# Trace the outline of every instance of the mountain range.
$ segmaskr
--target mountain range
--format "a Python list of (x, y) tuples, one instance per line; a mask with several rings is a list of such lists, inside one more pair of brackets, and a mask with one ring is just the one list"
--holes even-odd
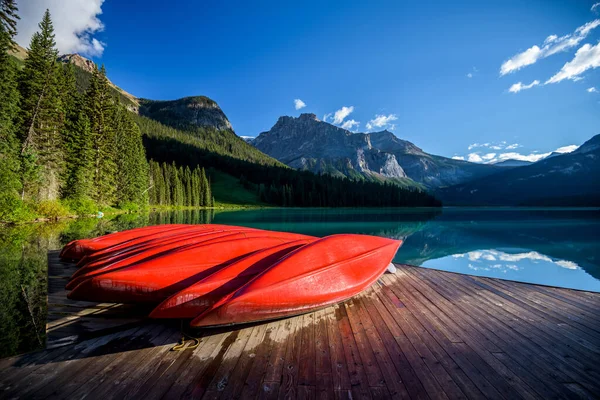
[(501, 171), (487, 177), (473, 180), (459, 185), (439, 189), (436, 193), (446, 205), (477, 205), (496, 206), (500, 205), (561, 206), (595, 206), (600, 205), (600, 135), (596, 135), (571, 153), (553, 155), (532, 164)]
[(447, 205), (512, 205), (551, 205), (561, 206), (600, 205), (600, 144), (600, 135), (595, 136), (572, 153), (554, 153), (535, 163), (517, 160), (507, 160), (494, 164), (480, 164), (448, 158), (427, 153), (411, 142), (398, 138), (394, 133), (387, 131), (364, 133), (354, 133), (320, 120), (313, 114), (302, 114), (298, 117), (282, 116), (269, 131), (262, 133), (249, 142), (260, 150), (293, 168), (357, 179), (388, 181), (425, 188), (433, 193)]
[[(600, 135), (593, 138), (571, 154), (553, 154), (537, 163), (509, 160), (494, 164), (480, 164), (429, 154), (411, 142), (399, 138), (390, 131), (355, 133), (320, 120), (313, 114), (302, 114), (298, 117), (281, 116), (269, 131), (262, 133), (253, 139), (237, 137), (226, 115), (214, 100), (204, 96), (197, 96), (165, 101), (138, 98), (110, 82), (113, 93), (133, 112), (139, 115), (138, 122), (144, 133), (146, 149), (150, 157), (163, 160), (186, 160), (187, 164), (198, 163), (199, 157), (231, 176), (224, 179), (229, 182), (246, 182), (235, 184), (256, 198), (258, 188), (243, 175), (253, 173), (255, 181), (265, 180), (269, 176), (282, 177), (280, 172), (261, 172), (260, 166), (280, 168), (283, 164), (298, 170), (366, 181), (389, 182), (402, 186), (426, 189), (443, 200), (445, 205), (600, 205), (600, 190), (597, 183), (600, 172), (598, 163)], [(60, 61), (74, 65), (79, 88), (83, 91), (88, 86), (95, 63), (76, 54), (60, 56)], [(27, 53), (24, 48), (16, 48), (12, 54), (20, 63)]]
[(270, 130), (262, 133), (250, 142), (258, 149), (291, 167), (318, 173), (327, 173), (338, 176), (381, 181), (387, 180), (432, 189), (461, 183), (497, 172), (501, 167), (452, 159), (427, 153), (411, 142), (400, 139), (394, 134), (386, 130), (378, 132), (364, 133), (355, 133), (320, 120), (313, 114), (302, 114), (297, 118), (285, 116), (280, 118)]

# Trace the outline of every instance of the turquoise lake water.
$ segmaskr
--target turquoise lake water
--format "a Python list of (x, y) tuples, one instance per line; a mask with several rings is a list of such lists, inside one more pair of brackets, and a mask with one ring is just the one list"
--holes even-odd
[(120, 215), (112, 218), (67, 220), (58, 223), (30, 224), (0, 230), (0, 300), (3, 307), (0, 317), (0, 357), (27, 351), (44, 346), (47, 311), (47, 251), (59, 249), (70, 240), (101, 235), (109, 232), (153, 224), (178, 223), (219, 223), (324, 236), (339, 233), (359, 233), (400, 239), (405, 242), (395, 257), (396, 262), (449, 271), (518, 281), (600, 292), (600, 211), (596, 209), (487, 209), (446, 208), (442, 209), (275, 209), (217, 212), (211, 211), (175, 211), (137, 215)]

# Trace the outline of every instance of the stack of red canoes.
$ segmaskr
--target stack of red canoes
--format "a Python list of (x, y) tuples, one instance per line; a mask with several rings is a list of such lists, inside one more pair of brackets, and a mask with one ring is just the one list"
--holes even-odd
[(366, 235), (342, 234), (319, 238), (298, 234), (263, 230), (234, 226), (205, 224), (207, 225), (165, 225), (144, 227), (111, 234), (97, 238), (77, 240), (66, 245), (60, 254), (61, 258), (78, 261), (79, 268), (68, 283), (69, 298), (78, 300), (125, 303), (147, 303), (156, 305), (150, 316), (156, 318), (183, 318), (192, 320), (191, 325), (196, 327), (236, 324), (267, 320), (305, 313), (348, 299), (372, 285), (385, 271), (402, 241)]

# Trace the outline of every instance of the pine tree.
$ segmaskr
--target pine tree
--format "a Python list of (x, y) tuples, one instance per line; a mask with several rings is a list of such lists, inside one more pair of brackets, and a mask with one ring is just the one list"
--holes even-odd
[(64, 180), (62, 191), (62, 197), (74, 200), (87, 200), (91, 198), (91, 176), (92, 172), (91, 163), (91, 147), (90, 126), (88, 117), (82, 110), (82, 100), (77, 91), (76, 80), (73, 67), (70, 63), (63, 67), (63, 73), (60, 92), (62, 99), (65, 120), (62, 135), (63, 151), (65, 159)]
[(87, 200), (91, 199), (93, 184), (93, 168), (92, 157), (91, 136), (89, 119), (84, 111), (80, 111), (75, 120), (69, 119), (67, 121), (64, 139), (67, 170), (63, 192), (63, 197), (72, 200)]
[(19, 206), (19, 193), (21, 186), (19, 175), (20, 164), (18, 155), (19, 147), (14, 123), (18, 115), (19, 96), (16, 77), (17, 73), (17, 67), (7, 53), (11, 45), (13, 36), (16, 32), (16, 23), (11, 26), (11, 21), (16, 21), (16, 8), (12, 1), (0, 0), (0, 7), (0, 139), (0, 220), (4, 221), (12, 219), (16, 210)]
[(53, 200), (59, 197), (63, 162), (61, 135), (64, 113), (59, 88), (60, 70), (61, 66), (56, 62), (57, 52), (55, 45), (52, 22), (47, 9), (39, 25), (40, 31), (33, 35), (28, 53), (19, 81), (19, 88), (21, 96), (21, 154), (24, 158), (24, 177), (28, 180), (23, 187), (29, 190), (22, 196), (40, 200)]
[(90, 122), (91, 143), (92, 147), (93, 182), (92, 199), (101, 205), (110, 205), (115, 203), (115, 177), (117, 168), (115, 160), (117, 156), (115, 145), (114, 117), (115, 111), (114, 103), (110, 93), (110, 87), (106, 75), (104, 65), (99, 71), (96, 67), (85, 95), (86, 100), (85, 109)]
[(189, 207), (192, 206), (193, 195), (192, 194), (192, 180), (191, 171), (189, 167), (190, 166), (186, 166), (184, 170), (184, 174), (185, 196), (185, 206)]
[(13, 45), (14, 44), (13, 39), (17, 32), (17, 20), (21, 18), (17, 14), (18, 8), (15, 0), (0, 0), (0, 29), (7, 33), (10, 37), (10, 44)]
[(204, 169), (201, 169), (201, 184), (203, 200), (202, 202), (202, 206), (207, 207), (211, 207), (212, 205), (212, 194), (210, 189), (210, 185), (208, 180)]
[(121, 105), (117, 105), (113, 126), (116, 132), (116, 149), (118, 156), (116, 159), (117, 171), (116, 177), (117, 197), (117, 204), (122, 204), (133, 203), (139, 206), (144, 207), (147, 203), (148, 173), (148, 166), (139, 128), (131, 118), (128, 111)]

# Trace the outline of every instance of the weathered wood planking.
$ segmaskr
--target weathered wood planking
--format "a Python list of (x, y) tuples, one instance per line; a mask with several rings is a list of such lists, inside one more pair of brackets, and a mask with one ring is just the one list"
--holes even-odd
[(0, 398), (141, 398), (145, 399), (212, 398), (296, 398), (345, 399), (374, 398), (457, 399), (497, 398), (501, 399), (600, 398), (600, 294), (511, 282), (400, 265), (396, 274), (383, 276), (375, 286), (349, 301), (309, 314), (272, 322), (236, 328), (195, 332), (199, 347), (178, 352), (169, 351), (181, 336), (176, 323), (149, 320), (143, 317), (146, 311), (115, 304), (93, 304), (66, 300), (63, 282), (75, 270), (72, 264), (60, 262), (54, 253), (49, 255), (49, 312), (47, 332), (49, 349), (0, 360)]

